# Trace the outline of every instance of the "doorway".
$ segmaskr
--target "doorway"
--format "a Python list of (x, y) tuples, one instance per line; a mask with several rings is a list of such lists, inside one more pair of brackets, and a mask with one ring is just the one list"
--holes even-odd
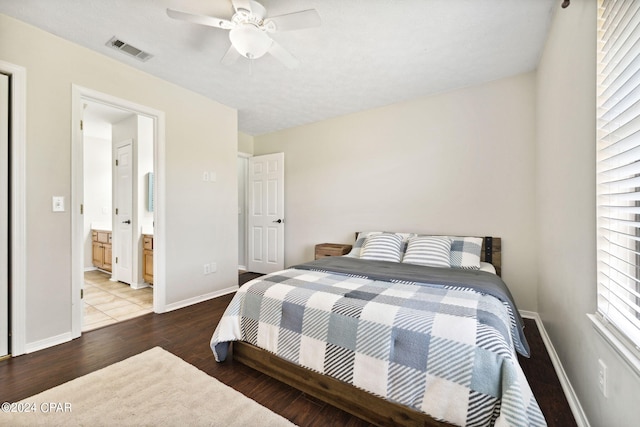
[(0, 73), (9, 77), (8, 85), (9, 99), (8, 125), (9, 131), (7, 154), (2, 150), (0, 156), (7, 155), (7, 169), (0, 169), (8, 179), (6, 215), (8, 215), (7, 225), (8, 229), (7, 241), (7, 267), (8, 271), (6, 312), (8, 319), (10, 334), (7, 338), (8, 350), (14, 357), (25, 353), (26, 341), (26, 236), (26, 94), (26, 68), (0, 60)]
[(239, 152), (237, 161), (238, 179), (238, 196), (239, 262), (238, 269), (240, 274), (247, 272), (265, 274), (284, 269), (284, 237), (285, 233), (284, 210), (284, 153), (278, 153), (256, 156)]
[[(148, 200), (149, 189), (144, 178), (153, 172), (153, 133), (152, 120), (128, 110), (90, 101), (83, 103), (83, 118), (84, 246), (83, 316), (82, 331), (87, 331), (151, 312), (153, 307), (152, 275), (141, 274), (144, 269), (142, 262), (142, 232), (153, 236), (153, 213), (144, 201)], [(139, 203), (134, 203), (134, 196), (144, 199)]]
[(248, 241), (247, 246), (247, 267), (250, 272), (266, 274), (284, 269), (284, 243), (285, 229), (284, 206), (284, 153), (274, 153), (250, 157), (248, 164), (247, 178), (248, 186), (247, 197), (248, 201), (247, 224)]
[[(72, 230), (73, 312), (72, 336), (77, 338), (84, 331), (153, 311), (159, 313), (165, 311), (164, 268), (160, 263), (165, 260), (162, 249), (163, 229), (157, 225), (164, 212), (164, 172), (164, 113), (108, 95), (74, 85), (72, 97), (72, 121), (79, 124), (73, 135), (72, 174), (72, 197), (76, 203), (72, 210)], [(118, 174), (116, 160), (120, 161), (121, 147), (129, 145), (130, 172), (124, 176)], [(123, 196), (131, 195), (131, 207), (126, 207), (127, 218), (122, 217), (119, 205)], [(131, 183), (125, 192), (117, 189), (125, 182)], [(101, 138), (93, 133), (101, 126), (103, 134)], [(95, 315), (88, 324), (85, 312)], [(123, 220), (126, 224), (124, 231), (120, 225)], [(151, 266), (151, 272), (144, 271), (146, 266)], [(147, 235), (152, 241), (147, 247)], [(102, 308), (102, 314), (96, 312), (96, 308)], [(157, 261), (149, 263), (149, 258)]]

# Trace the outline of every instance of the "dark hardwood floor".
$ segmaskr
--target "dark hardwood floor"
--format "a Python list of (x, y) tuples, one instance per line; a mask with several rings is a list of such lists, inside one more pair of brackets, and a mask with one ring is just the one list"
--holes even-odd
[[(230, 361), (216, 364), (209, 346), (212, 333), (232, 297), (228, 295), (165, 314), (149, 314), (85, 333), (76, 340), (37, 352), (8, 359), (0, 362), (0, 402), (14, 402), (127, 358), (156, 346), (160, 346), (300, 426), (368, 426), (369, 424), (345, 412), (323, 403), (241, 364)], [(526, 319), (526, 334), (532, 350), (532, 358), (521, 360), (521, 364), (550, 427), (564, 427), (576, 425), (534, 321)]]

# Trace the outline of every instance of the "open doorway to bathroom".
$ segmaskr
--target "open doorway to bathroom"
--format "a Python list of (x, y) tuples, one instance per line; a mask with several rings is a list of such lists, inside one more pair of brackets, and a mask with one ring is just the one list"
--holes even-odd
[(84, 185), (83, 230), (83, 267), (84, 271), (82, 332), (84, 332), (148, 313), (153, 312), (153, 164), (153, 120), (132, 111), (88, 100), (83, 100), (83, 181)]

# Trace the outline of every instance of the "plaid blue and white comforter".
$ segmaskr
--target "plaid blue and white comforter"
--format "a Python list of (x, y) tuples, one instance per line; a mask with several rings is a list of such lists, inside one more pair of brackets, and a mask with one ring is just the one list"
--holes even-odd
[(238, 290), (213, 334), (211, 347), (218, 362), (226, 358), (229, 342), (240, 340), (253, 344), (296, 364), (333, 377), (384, 398), (426, 413), (436, 419), (462, 426), (542, 426), (547, 425), (516, 358), (513, 341), (513, 319), (507, 306), (495, 297), (469, 289), (436, 286), (427, 283), (382, 281), (340, 273), (292, 268), (261, 277), (245, 284)]

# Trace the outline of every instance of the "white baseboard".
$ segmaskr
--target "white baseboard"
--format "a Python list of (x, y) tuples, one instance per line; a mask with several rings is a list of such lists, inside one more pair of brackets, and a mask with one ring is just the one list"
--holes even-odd
[(151, 286), (148, 283), (144, 282), (132, 282), (131, 284), (130, 282), (130, 287), (137, 290), (149, 287)]
[(543, 323), (538, 313), (534, 312), (520, 310), (520, 313), (523, 318), (533, 319), (535, 322), (553, 365), (578, 427), (590, 427), (587, 417), (568, 378), (560, 360), (547, 333)]
[(206, 294), (196, 297), (191, 298), (166, 305), (164, 312), (168, 312), (182, 308), (205, 301), (235, 292), (238, 290), (238, 285), (230, 287), (221, 290)]
[(71, 341), (73, 338), (71, 332), (66, 333), (62, 334), (31, 343), (25, 343), (25, 353), (31, 353), (37, 351), (57, 345)]
[[(238, 291), (238, 286), (233, 286), (218, 291), (196, 297), (170, 304), (166, 306), (164, 312), (172, 311), (228, 294)], [(73, 337), (71, 332), (67, 332), (62, 334), (31, 343), (26, 343), (24, 352), (26, 354), (45, 349), (53, 346), (71, 341)]]

